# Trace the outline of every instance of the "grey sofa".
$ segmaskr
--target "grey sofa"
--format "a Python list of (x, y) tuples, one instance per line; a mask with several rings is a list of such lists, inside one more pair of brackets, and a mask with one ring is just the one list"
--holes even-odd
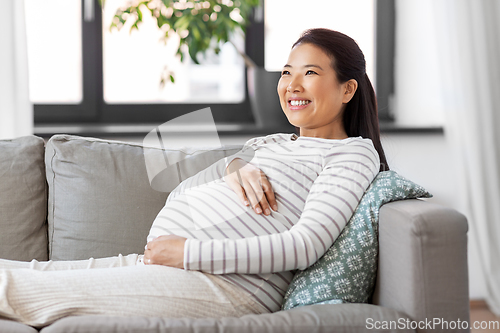
[[(53, 136), (45, 145), (43, 139), (32, 136), (0, 141), (0, 258), (19, 260), (66, 260), (94, 258), (120, 254), (142, 253), (150, 225), (164, 203), (168, 194), (151, 189), (143, 156), (167, 156), (169, 160), (184, 160), (174, 176), (165, 181), (179, 182), (221, 158), (233, 154), (240, 147), (223, 147), (206, 154), (192, 155), (200, 149), (167, 150), (163, 151), (134, 144), (64, 135)], [(469, 321), (467, 254), (467, 222), (463, 215), (454, 210), (419, 200), (407, 200), (385, 204), (380, 211), (379, 241), (379, 265), (376, 288), (371, 304), (311, 305), (270, 314), (244, 316), (240, 318), (172, 319), (165, 318), (86, 316), (65, 318), (41, 329), (43, 333), (102, 332), (309, 332), (416, 331), (420, 332), (441, 331), (443, 327), (429, 325), (436, 321)], [(0, 332), (37, 332), (37, 329), (0, 318)]]

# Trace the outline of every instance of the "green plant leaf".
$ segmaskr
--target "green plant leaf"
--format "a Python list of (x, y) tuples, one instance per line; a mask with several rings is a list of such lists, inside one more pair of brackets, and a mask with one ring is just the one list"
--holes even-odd
[(189, 38), (188, 47), (188, 52), (191, 58), (195, 64), (199, 64), (199, 62), (197, 59), (197, 55), (199, 52), (198, 46), (196, 42), (196, 40), (190, 39)]
[(188, 16), (182, 16), (176, 23), (173, 28), (177, 31), (175, 32), (181, 32), (188, 29), (190, 22), (189, 18), (186, 17)]
[(137, 12), (138, 20), (135, 22), (139, 21), (142, 22), (143, 15), (141, 10), (140, 7), (137, 7), (136, 12)]

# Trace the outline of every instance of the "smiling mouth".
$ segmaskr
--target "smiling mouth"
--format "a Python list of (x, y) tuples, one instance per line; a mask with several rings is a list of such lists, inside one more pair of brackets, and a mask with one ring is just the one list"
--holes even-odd
[(305, 100), (290, 100), (288, 101), (289, 109), (294, 110), (299, 110), (307, 107), (311, 102), (310, 100)]
[(308, 100), (290, 100), (289, 103), (291, 106), (303, 106), (307, 105), (312, 101)]

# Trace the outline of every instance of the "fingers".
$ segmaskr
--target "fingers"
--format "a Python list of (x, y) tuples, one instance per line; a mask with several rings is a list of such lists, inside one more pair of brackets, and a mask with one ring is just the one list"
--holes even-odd
[(152, 258), (153, 254), (153, 252), (152, 251), (155, 246), (155, 241), (159, 238), (164, 237), (162, 236), (158, 237), (156, 237), (150, 241), (145, 245), (145, 248), (143, 260), (144, 264), (148, 265), (153, 264)]
[(231, 189), (235, 192), (240, 200), (244, 206), (248, 206), (249, 202), (244, 189), (240, 183), (236, 180), (227, 177), (226, 182)]
[(248, 186), (244, 188), (250, 201), (252, 206), (257, 214), (265, 213), (263, 214), (267, 216), (271, 214), (271, 209), (277, 212), (277, 203), (272, 187), (267, 178), (264, 174), (261, 178), (260, 182), (250, 182)]
[(254, 192), (257, 198), (261, 208), (265, 215), (271, 215), (271, 210), (277, 211), (278, 207), (277, 208), (277, 203), (272, 186), (265, 175), (262, 172), (261, 177), (259, 182), (254, 184), (253, 185)]
[(254, 182), (254, 185), (250, 182), (245, 180), (241, 180), (241, 184), (239, 181), (229, 180), (227, 182), (230, 187), (237, 195), (240, 200), (244, 206), (251, 206), (254, 211), (258, 214), (261, 214), (264, 210), (264, 214), (266, 212), (259, 203), (264, 196), (260, 184)]
[(145, 253), (143, 259), (145, 265), (162, 265), (180, 268), (184, 268), (184, 246), (187, 238), (172, 234), (170, 235), (164, 235), (156, 238), (145, 245)]
[(271, 210), (277, 211), (278, 208), (276, 199), (271, 185), (264, 173), (259, 169), (245, 162), (238, 161), (236, 159), (230, 164), (234, 163), (235, 167), (240, 163), (245, 163), (243, 166), (227, 174), (224, 178), (229, 187), (236, 193), (243, 205), (248, 206), (250, 205), (257, 214), (271, 215)]
[(274, 192), (270, 183), (267, 178), (268, 177), (263, 176), (261, 180), (262, 188), (265, 194), (265, 198), (267, 199), (268, 206), (269, 206), (275, 211), (279, 210), (278, 209), (277, 201), (275, 197)]
[(259, 203), (261, 198), (263, 197), (263, 193), (260, 184), (253, 184), (249, 182), (244, 182), (244, 189), (251, 206), (257, 214), (261, 214), (263, 211), (266, 212), (261, 206)]

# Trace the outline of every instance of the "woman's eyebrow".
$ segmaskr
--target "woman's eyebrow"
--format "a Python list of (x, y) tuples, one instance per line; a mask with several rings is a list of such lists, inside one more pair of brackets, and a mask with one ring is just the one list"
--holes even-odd
[(324, 70), (318, 65), (310, 64), (306, 65), (305, 64), (304, 68), (308, 68), (313, 67), (321, 69), (319, 70)]
[[(303, 68), (309, 68), (313, 67), (318, 68), (321, 70), (323, 70), (322, 67), (318, 66), (320, 65), (311, 64), (307, 64), (309, 65), (304, 65)], [(292, 68), (292, 66), (288, 64), (284, 65), (284, 68)]]

